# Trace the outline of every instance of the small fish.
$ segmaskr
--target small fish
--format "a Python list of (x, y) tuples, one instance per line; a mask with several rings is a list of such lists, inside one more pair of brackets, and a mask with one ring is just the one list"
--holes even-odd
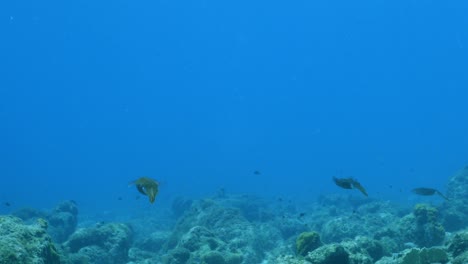
[(337, 186), (338, 186), (345, 189), (357, 189), (367, 197), (368, 195), (364, 187), (356, 180), (352, 178), (339, 178), (333, 177), (333, 180)]
[(10, 207), (11, 205), (12, 204), (8, 202), (4, 202), (4, 204), (6, 207)]
[(146, 177), (142, 177), (130, 183), (131, 184), (135, 184), (137, 188), (138, 191), (142, 194), (148, 196), (150, 203), (154, 203), (156, 195), (158, 194), (159, 183), (156, 181), (150, 178)]
[(257, 170), (256, 170), (252, 173), (255, 175), (261, 175), (261, 172)]
[(124, 199), (121, 197), (116, 198), (120, 201), (122, 201)]
[(306, 213), (302, 212), (303, 213), (300, 213), (298, 217), (299, 219), (305, 216)]
[(431, 188), (419, 187), (421, 188), (416, 188), (412, 190), (413, 193), (418, 195), (425, 196), (431, 196), (435, 194), (437, 194), (441, 196), (443, 198), (448, 201), (449, 199), (445, 196), (439, 191), (435, 189)]

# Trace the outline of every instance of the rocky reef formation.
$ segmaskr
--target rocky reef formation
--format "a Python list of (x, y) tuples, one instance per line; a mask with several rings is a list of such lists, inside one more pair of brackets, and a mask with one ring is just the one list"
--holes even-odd
[(42, 264), (60, 264), (60, 258), (50, 236), (46, 233), (47, 227), (47, 222), (43, 219), (38, 219), (36, 223), (27, 226), (21, 219), (13, 216), (0, 216), (0, 264), (27, 264), (31, 263)]
[(421, 264), (444, 263), (448, 263), (449, 259), (449, 256), (446, 251), (442, 248), (411, 248), (413, 249), (408, 249), (395, 255), (391, 257), (386, 257), (376, 262), (376, 264)]
[(468, 264), (468, 237), (466, 208), (462, 202), (467, 202), (467, 167), (450, 179), (447, 195), (449, 199), (439, 206), (424, 204), (398, 206), (390, 202), (350, 195), (323, 195), (315, 202), (296, 204), (288, 199), (263, 199), (249, 195), (230, 195), (223, 190), (210, 198), (199, 199), (175, 198), (171, 206), (167, 205), (166, 210), (155, 210), (148, 214), (131, 219), (129, 223), (99, 222), (77, 228), (78, 210), (75, 201), (64, 201), (48, 213), (28, 208), (14, 213), (25, 221), (12, 216), (0, 218), (0, 264), (4, 263), (127, 264), (272, 264), (374, 264), (424, 264), (439, 263)]
[[(127, 263), (129, 249), (132, 241), (133, 231), (128, 225), (119, 223), (98, 223), (94, 226), (76, 230), (78, 210), (75, 201), (64, 201), (49, 212), (45, 212), (29, 208), (21, 209), (13, 214), (23, 219), (12, 216), (0, 216), (0, 239), (4, 239), (0, 243), (0, 263), (37, 263), (54, 264), (54, 263), (77, 264), (85, 263), (90, 264), (110, 264)], [(26, 226), (23, 222), (32, 223)]]
[(128, 251), (131, 245), (133, 232), (129, 226), (119, 223), (99, 223), (92, 227), (85, 228), (81, 228), (74, 232), (68, 240), (63, 245), (64, 252), (66, 256), (66, 262), (72, 264), (76, 263), (101, 264), (110, 264), (127, 263)]
[(449, 200), (445, 202), (441, 208), (441, 212), (443, 217), (443, 224), (446, 230), (451, 232), (459, 230), (465, 228), (467, 223), (468, 215), (468, 206), (466, 206), (468, 203), (468, 166), (467, 166), (457, 172), (453, 177), (451, 177), (447, 185), (447, 189), (446, 194)]
[(375, 240), (365, 237), (358, 237), (352, 241), (350, 240), (339, 243), (333, 243), (324, 245), (307, 253), (304, 257), (291, 255), (282, 255), (277, 257), (272, 263), (296, 264), (371, 264), (429, 264), (437, 263), (446, 264), (463, 264), (468, 263), (468, 231), (463, 231), (453, 236), (447, 245), (438, 247), (420, 248), (415, 247), (407, 249), (394, 253), (385, 255), (385, 250), (384, 245)]
[(314, 250), (319, 247), (323, 245), (320, 239), (320, 235), (316, 232), (312, 231), (310, 232), (304, 232), (300, 234), (296, 240), (296, 251), (298, 255), (303, 256), (307, 255), (307, 253)]
[(468, 263), (468, 229), (465, 229), (465, 230), (456, 234), (450, 242), (448, 247), (448, 251), (449, 251), (453, 258), (452, 263), (455, 264), (464, 264)]
[(56, 206), (52, 212), (46, 218), (49, 223), (49, 233), (53, 239), (55, 243), (61, 243), (67, 240), (68, 238), (76, 229), (78, 220), (77, 221), (78, 211), (75, 201), (65, 201)]
[(365, 237), (358, 237), (353, 240), (349, 240), (339, 243), (334, 243), (326, 244), (307, 252), (304, 256), (300, 255), (295, 256), (291, 255), (282, 255), (273, 260), (272, 263), (307, 264), (333, 264), (337, 263), (344, 264), (371, 264), (378, 260), (383, 256), (384, 252), (383, 246), (378, 241)]
[(40, 218), (46, 220), (48, 223), (48, 229), (47, 231), (52, 238), (55, 243), (61, 243), (67, 240), (70, 235), (74, 232), (77, 226), (78, 220), (78, 209), (75, 201), (67, 200), (57, 205), (54, 209), (49, 212), (39, 210), (31, 208), (24, 208), (20, 209), (13, 213), (13, 215), (18, 217), (27, 222), (33, 222)]
[[(359, 203), (359, 207), (354, 207), (355, 201), (350, 201), (349, 205), (341, 207), (335, 207), (331, 215), (324, 215), (321, 219), (325, 220), (323, 224), (317, 225), (320, 229), (322, 240), (326, 243), (338, 243), (346, 239), (353, 239), (357, 236), (379, 237), (388, 236), (392, 237), (396, 236), (396, 232), (392, 234), (388, 233), (384, 235), (386, 229), (399, 220), (402, 215), (408, 212), (406, 209), (402, 209), (395, 205), (388, 202), (376, 201), (369, 201), (366, 203)], [(349, 210), (350, 206), (352, 206), (357, 209)], [(348, 208), (348, 210), (344, 210), (341, 208)]]
[(194, 203), (190, 209), (178, 222), (174, 229), (174, 231), (168, 241), (164, 246), (168, 253), (163, 259), (164, 262), (169, 264), (188, 263), (200, 263), (200, 261), (207, 263), (222, 263), (239, 264), (246, 260), (250, 263), (261, 261), (261, 257), (257, 254), (252, 243), (255, 239), (255, 235), (253, 227), (243, 216), (240, 210), (236, 208), (225, 207), (215, 200), (209, 199), (202, 199)]
[(438, 210), (434, 207), (424, 204), (416, 204), (412, 213), (402, 218), (398, 223), (398, 233), (401, 234), (400, 238), (400, 242), (411, 242), (421, 247), (428, 247), (441, 245), (445, 237), (445, 230), (440, 221)]

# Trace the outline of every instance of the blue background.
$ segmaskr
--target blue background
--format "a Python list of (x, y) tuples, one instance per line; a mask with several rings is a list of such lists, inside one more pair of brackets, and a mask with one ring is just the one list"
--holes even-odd
[(138, 192), (127, 183), (145, 174), (162, 182), (156, 205), (168, 202), (177, 195), (197, 197), (211, 195), (223, 186), (229, 193), (249, 193), (264, 196), (283, 196), (312, 202), (319, 194), (347, 192), (333, 185), (331, 176), (355, 177), (367, 188), (371, 197), (405, 201), (411, 197), (410, 188), (422, 186), (443, 189), (449, 177), (468, 162), (468, 7), (467, 1), (343, 1), (221, 1), (207, 0), (185, 1), (43, 1), (5, 0), (0, 3), (0, 198), (17, 206), (50, 207), (64, 199), (74, 199), (86, 210), (102, 211), (148, 203), (133, 199)]

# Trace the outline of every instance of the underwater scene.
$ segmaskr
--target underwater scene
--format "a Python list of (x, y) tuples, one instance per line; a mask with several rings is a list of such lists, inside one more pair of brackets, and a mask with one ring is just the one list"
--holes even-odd
[(468, 264), (468, 1), (339, 0), (255, 1), (185, 0), (83, 0), (67, 1), (1, 0), (0, 13), (0, 264), (399, 264)]

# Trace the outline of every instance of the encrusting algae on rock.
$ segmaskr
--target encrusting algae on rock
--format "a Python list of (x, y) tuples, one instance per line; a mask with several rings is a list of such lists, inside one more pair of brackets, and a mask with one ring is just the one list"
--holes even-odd
[(296, 240), (296, 250), (297, 254), (301, 256), (305, 256), (310, 252), (323, 245), (320, 239), (319, 233), (311, 231), (313, 232), (304, 232), (300, 234)]
[(33, 224), (27, 224), (17, 217), (11, 216), (0, 216), (0, 264), (25, 264), (29, 263), (42, 264), (60, 264), (60, 257), (51, 238), (47, 233), (47, 222), (41, 218), (37, 219), (37, 222)]
[(135, 184), (137, 188), (138, 191), (142, 194), (148, 196), (150, 203), (154, 203), (156, 196), (158, 192), (159, 183), (153, 179), (146, 177), (142, 177), (130, 183), (131, 184)]

